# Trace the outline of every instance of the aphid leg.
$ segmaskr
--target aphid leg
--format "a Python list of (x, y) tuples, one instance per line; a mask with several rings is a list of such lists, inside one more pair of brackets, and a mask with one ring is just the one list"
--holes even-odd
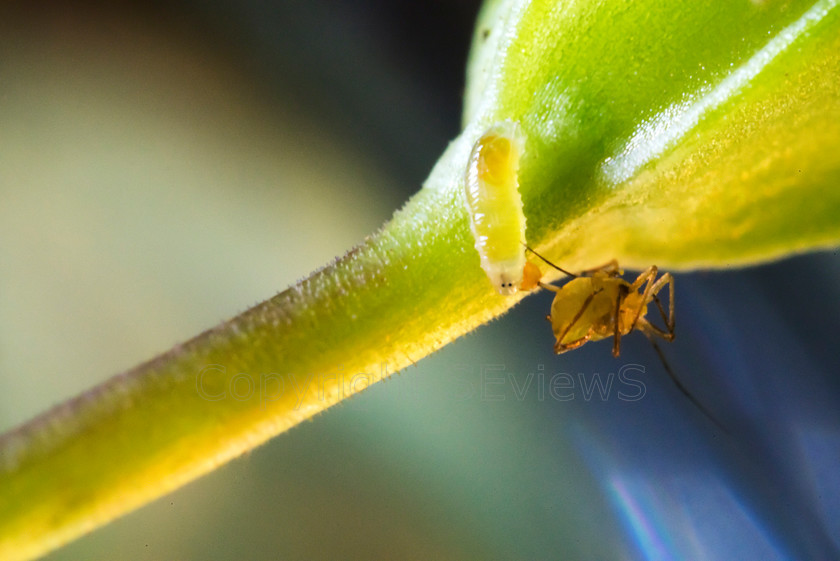
[[(641, 317), (641, 313), (652, 300), (655, 303), (666, 326), (666, 330), (662, 330), (648, 323), (649, 328), (653, 330), (665, 340), (670, 341), (674, 340), (675, 320), (674, 314), (675, 312), (674, 304), (675, 289), (673, 277), (671, 273), (664, 273), (659, 279), (654, 282), (648, 282), (643, 295), (642, 304), (635, 317), (633, 323), (630, 328), (630, 332), (635, 328)], [(640, 279), (643, 283), (655, 277), (657, 267), (653, 266), (644, 273), (631, 285), (630, 290), (641, 288)], [(662, 303), (657, 294), (667, 283), (669, 286), (669, 311), (667, 315), (665, 312)]]
[(616, 299), (614, 317), (614, 341), (612, 353), (615, 358), (619, 357), (620, 353), (620, 344), (621, 334), (619, 321), (621, 304), (623, 297), (626, 297), (627, 292), (625, 286), (621, 284)]
[(570, 343), (560, 344), (559, 342), (555, 344), (554, 349), (556, 354), (560, 354), (577, 348), (581, 346), (590, 340), (590, 336), (588, 335), (581, 338)]
[(642, 272), (632, 284), (628, 287), (628, 294), (640, 290), (642, 286), (645, 286), (642, 299), (636, 311), (627, 333), (631, 333), (635, 329), (640, 317), (647, 307), (652, 298), (651, 292), (656, 283), (651, 282), (656, 276), (659, 270), (654, 264), (645, 271)]
[(536, 283), (542, 288), (558, 293), (561, 291), (561, 287), (558, 287), (551, 284), (540, 282)]
[[(666, 330), (657, 329), (661, 337), (668, 341), (673, 341), (675, 334), (675, 319), (674, 315), (675, 311), (674, 305), (675, 289), (673, 276), (669, 273), (665, 273), (654, 285), (650, 295), (656, 304), (662, 318), (666, 326)], [(669, 311), (667, 315), (657, 294), (664, 286), (665, 284), (669, 284)], [(652, 328), (656, 327), (651, 325)]]
[(590, 339), (589, 335), (567, 344), (562, 344), (563, 340), (577, 321), (579, 321), (597, 293), (601, 291), (601, 288), (588, 296), (572, 320), (561, 333), (556, 336), (557, 340), (554, 349), (557, 354), (579, 347)]
[(616, 259), (612, 259), (612, 260), (608, 262), (601, 266), (590, 269), (585, 270), (580, 273), (580, 276), (590, 276), (594, 273), (599, 272), (605, 272), (608, 276), (613, 277), (622, 274), (621, 270)]
[[(682, 394), (702, 413), (720, 429), (725, 433), (729, 434), (729, 432), (722, 423), (715, 418), (708, 409), (703, 406), (687, 389), (682, 383), (673, 371), (665, 357), (664, 353), (647, 328), (655, 327), (643, 320), (639, 327), (641, 331), (647, 335), (649, 340), (653, 346), (661, 361), (669, 377)], [(660, 335), (661, 330), (656, 329), (656, 334)]]
[[(649, 334), (654, 334), (667, 341), (673, 341), (674, 337), (674, 331), (665, 331), (658, 327), (647, 322), (648, 321), (641, 317), (636, 327), (644, 332), (645, 329), (649, 330)], [(645, 326), (643, 329), (643, 325)]]

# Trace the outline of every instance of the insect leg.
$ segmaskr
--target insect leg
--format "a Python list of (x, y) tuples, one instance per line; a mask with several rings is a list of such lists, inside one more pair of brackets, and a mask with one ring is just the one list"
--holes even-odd
[(590, 276), (594, 273), (604, 271), (608, 276), (613, 277), (622, 274), (621, 270), (616, 259), (612, 259), (612, 260), (608, 262), (601, 266), (590, 269), (585, 270), (580, 273), (580, 276)]
[(669, 342), (674, 339), (673, 332), (664, 330), (654, 325), (653, 325), (643, 318), (640, 319), (636, 327), (641, 331), (646, 332), (650, 334), (656, 335)]
[(616, 298), (614, 317), (614, 341), (612, 353), (616, 359), (620, 354), (620, 342), (621, 336), (619, 320), (622, 297), (626, 296), (626, 292), (619, 289)]
[(656, 265), (653, 265), (641, 273), (629, 287), (629, 291), (631, 292), (639, 290), (644, 284), (650, 281), (650, 279), (655, 278), (658, 273), (658, 269)]
[(651, 290), (655, 284), (650, 281), (655, 278), (659, 270), (654, 264), (645, 271), (642, 272), (632, 284), (628, 287), (628, 293), (638, 291), (643, 285), (645, 288), (641, 302), (635, 313), (627, 333), (633, 332), (643, 312), (651, 300)]
[[(701, 412), (719, 428), (725, 433), (729, 434), (729, 432), (720, 421), (715, 418), (708, 409), (703, 406), (687, 389), (682, 383), (671, 368), (661, 348), (652, 337), (648, 336), (649, 341), (651, 342), (663, 365), (669, 377), (682, 394)], [(646, 322), (640, 328), (646, 335), (650, 335), (645, 327), (653, 327)]]
[(560, 354), (577, 348), (581, 346), (590, 340), (590, 336), (588, 335), (569, 343), (564, 344), (556, 343), (554, 349), (556, 354)]
[[(662, 277), (655, 282), (651, 288), (650, 293), (651, 299), (655, 302), (664, 322), (665, 322), (667, 330), (661, 337), (671, 342), (674, 338), (675, 322), (675, 310), (674, 305), (675, 289), (673, 277), (671, 273), (664, 273)], [(656, 294), (667, 284), (669, 284), (669, 311), (667, 316), (660, 300)]]
[(536, 283), (542, 288), (545, 289), (558, 293), (561, 291), (561, 287), (558, 287), (551, 284), (540, 282)]

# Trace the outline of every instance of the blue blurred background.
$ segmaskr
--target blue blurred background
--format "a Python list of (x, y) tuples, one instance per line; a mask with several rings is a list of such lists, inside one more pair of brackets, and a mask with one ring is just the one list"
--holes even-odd
[[(265, 299), (342, 253), (380, 226), (420, 185), (446, 143), (458, 133), (463, 71), (477, 1), (408, 3), (356, 0), (198, 3), (184, 0), (166, 3), (5, 3), (0, 9), (0, 425), (3, 430)], [(624, 339), (621, 359), (612, 359), (607, 341), (558, 357), (552, 354), (548, 294), (531, 296), (510, 314), (177, 492), (171, 494), (47, 556), (50, 561), (116, 559), (583, 559), (836, 559), (840, 550), (840, 257), (835, 250), (750, 269), (677, 275), (677, 340), (663, 349), (686, 386), (729, 430), (721, 432), (673, 387), (651, 346), (640, 334)]]

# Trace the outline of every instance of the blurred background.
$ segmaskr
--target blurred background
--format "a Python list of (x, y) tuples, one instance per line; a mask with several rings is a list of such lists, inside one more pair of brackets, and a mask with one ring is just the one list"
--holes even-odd
[[(478, 1), (406, 3), (369, 0), (179, 2), (7, 2), (0, 6), (0, 429), (5, 430), (275, 294), (345, 251), (381, 225), (418, 188), (446, 144), (458, 134), (464, 63)], [(840, 258), (835, 250), (744, 270), (677, 274), (677, 340), (664, 348), (674, 371), (729, 432), (722, 432), (675, 389), (649, 343), (640, 335), (625, 338), (620, 359), (612, 359), (607, 341), (556, 358), (547, 322), (550, 294), (534, 295), (506, 316), (215, 472), (47, 556), (46, 560), (396, 559), (832, 559), (840, 549)]]

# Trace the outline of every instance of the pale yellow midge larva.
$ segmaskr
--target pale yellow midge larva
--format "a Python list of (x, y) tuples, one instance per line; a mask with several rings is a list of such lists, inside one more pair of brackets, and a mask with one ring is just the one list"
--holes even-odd
[(525, 266), (526, 221), (519, 189), (518, 177), (519, 161), (525, 149), (525, 137), (518, 123), (506, 120), (494, 124), (477, 140), (470, 155), (466, 171), (465, 184), (465, 202), (481, 265), (495, 289), (501, 294), (513, 294), (519, 290)]

